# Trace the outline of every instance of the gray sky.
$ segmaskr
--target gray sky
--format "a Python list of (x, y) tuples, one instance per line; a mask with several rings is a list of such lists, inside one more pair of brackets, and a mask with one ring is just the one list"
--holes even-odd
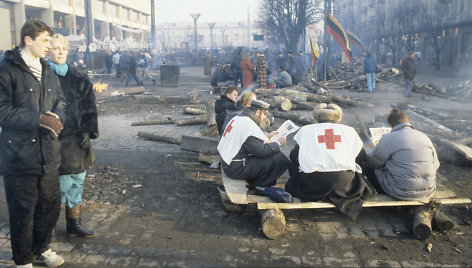
[(257, 16), (259, 4), (263, 0), (156, 0), (157, 15), (156, 22), (158, 23), (173, 22), (193, 22), (192, 17), (188, 14), (193, 13), (202, 13), (197, 22), (229, 21), (239, 21), (247, 19), (247, 7), (249, 2), (251, 16), (251, 20), (254, 20)]

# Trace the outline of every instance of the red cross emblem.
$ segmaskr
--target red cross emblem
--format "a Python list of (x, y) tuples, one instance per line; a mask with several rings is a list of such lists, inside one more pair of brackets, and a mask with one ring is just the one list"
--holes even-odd
[(223, 132), (223, 136), (224, 138), (226, 134), (231, 132), (231, 131), (233, 127), (232, 126), (233, 121), (234, 123), (234, 118), (227, 126), (225, 129), (224, 134)]
[(318, 142), (321, 143), (326, 143), (326, 149), (335, 149), (335, 143), (338, 142), (340, 143), (341, 141), (341, 135), (334, 135), (334, 130), (332, 129), (324, 129), (325, 135), (319, 135), (318, 138)]

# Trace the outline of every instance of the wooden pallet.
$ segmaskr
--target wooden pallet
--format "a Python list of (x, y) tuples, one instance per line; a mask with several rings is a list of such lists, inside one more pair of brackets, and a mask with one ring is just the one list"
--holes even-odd
[[(294, 197), (293, 203), (276, 203), (269, 198), (265, 196), (252, 195), (247, 193), (246, 182), (243, 180), (237, 180), (229, 178), (222, 170), (222, 180), (225, 191), (219, 189), (223, 204), (226, 210), (232, 212), (241, 212), (241, 205), (255, 204), (262, 216), (262, 229), (264, 234), (271, 239), (276, 239), (283, 235), (285, 231), (285, 219), (281, 210), (284, 209), (318, 209), (335, 208), (335, 205), (330, 202), (303, 202), (298, 198)], [(454, 192), (442, 190), (435, 192), (431, 198), (417, 201), (410, 201), (396, 200), (384, 194), (375, 195), (374, 197), (363, 203), (363, 207), (380, 207), (403, 206), (415, 206), (413, 213), (419, 217), (414, 217), (414, 221), (419, 221), (415, 226), (419, 224), (421, 226), (419, 229), (420, 234), (416, 235), (419, 239), (424, 239), (430, 234), (431, 228), (431, 222), (433, 219), (435, 208), (440, 205), (467, 204), (472, 202), (469, 198), (460, 198), (456, 197)], [(425, 224), (430, 226), (423, 226)]]

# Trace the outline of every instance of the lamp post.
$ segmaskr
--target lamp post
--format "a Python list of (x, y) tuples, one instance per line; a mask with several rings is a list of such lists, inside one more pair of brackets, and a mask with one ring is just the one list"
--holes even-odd
[(208, 23), (208, 25), (210, 29), (210, 49), (213, 50), (213, 29), (216, 23), (212, 22), (214, 23)]
[(201, 14), (199, 13), (192, 13), (190, 14), (194, 21), (194, 51), (197, 52), (198, 50), (198, 44), (197, 27), (197, 21)]

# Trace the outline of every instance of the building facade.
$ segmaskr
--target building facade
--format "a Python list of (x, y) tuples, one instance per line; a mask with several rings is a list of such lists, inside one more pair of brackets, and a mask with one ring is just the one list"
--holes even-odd
[[(80, 37), (85, 32), (85, 15), (84, 0), (0, 0), (0, 22), (5, 26), (0, 29), (0, 35), (7, 38), (0, 39), (0, 49), (10, 49), (15, 45), (20, 44), (20, 31), (23, 24), (30, 19), (37, 18), (42, 20), (53, 28), (53, 30), (66, 36), (79, 36), (77, 39), (72, 38), (69, 40), (76, 40), (81, 41)], [(91, 10), (93, 26), (93, 35), (96, 40), (96, 44), (115, 49), (118, 46), (123, 45), (123, 40), (128, 40), (127, 46), (145, 43), (149, 39), (151, 26), (151, 1), (147, 0), (91, 0)]]
[(472, 0), (385, 0), (381, 1), (373, 0), (333, 0), (333, 14), (343, 27), (359, 37), (370, 52), (387, 63), (398, 64), (406, 55), (409, 50), (415, 51), (419, 58), (419, 63), (428, 66), (463, 66), (472, 64)]

